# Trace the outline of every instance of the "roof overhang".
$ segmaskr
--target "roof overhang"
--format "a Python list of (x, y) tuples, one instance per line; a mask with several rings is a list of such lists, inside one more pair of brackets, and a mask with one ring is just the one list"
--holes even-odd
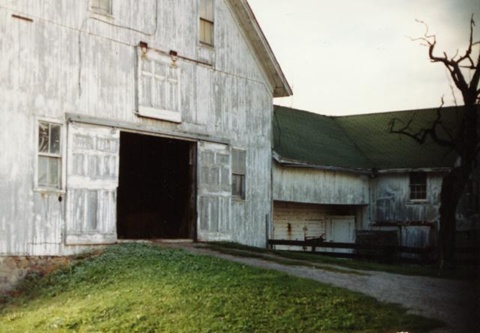
[(284, 97), (291, 96), (293, 92), (265, 36), (262, 31), (250, 6), (246, 0), (228, 0), (236, 15), (242, 28), (250, 41), (260, 61), (264, 68), (269, 79), (273, 85), (273, 97)]
[(272, 154), (274, 160), (279, 164), (284, 167), (303, 168), (309, 169), (331, 171), (338, 171), (358, 174), (369, 175), (371, 174), (371, 169), (349, 168), (345, 167), (331, 166), (315, 164), (282, 157), (274, 151)]
[(364, 168), (353, 168), (333, 166), (314, 164), (306, 162), (296, 160), (292, 159), (284, 158), (274, 151), (272, 154), (274, 161), (283, 167), (302, 168), (315, 170), (334, 171), (344, 172), (365, 175), (372, 177), (382, 174), (407, 173), (412, 172), (426, 172), (430, 173), (435, 172), (445, 173), (449, 172), (453, 168), (447, 167), (434, 167), (412, 168), (396, 168), (392, 169), (384, 168), (386, 169)]

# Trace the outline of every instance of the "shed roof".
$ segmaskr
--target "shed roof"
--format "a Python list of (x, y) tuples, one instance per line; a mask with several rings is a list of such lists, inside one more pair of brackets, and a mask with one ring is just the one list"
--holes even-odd
[[(447, 168), (452, 167), (456, 159), (456, 154), (451, 148), (439, 146), (429, 136), (424, 144), (420, 144), (406, 136), (398, 134), (392, 134), (389, 130), (391, 122), (395, 119), (397, 129), (412, 120), (411, 125), (413, 132), (421, 128), (429, 128), (441, 111), (442, 123), (452, 134), (460, 123), (462, 108), (454, 107), (437, 108), (336, 117), (326, 116), (284, 107), (276, 106), (275, 110), (273, 127), (274, 137), (274, 152), (278, 160), (295, 164), (304, 164), (325, 167), (357, 170), (384, 169), (416, 169)], [(448, 135), (446, 131), (440, 130), (438, 134), (444, 137)]]

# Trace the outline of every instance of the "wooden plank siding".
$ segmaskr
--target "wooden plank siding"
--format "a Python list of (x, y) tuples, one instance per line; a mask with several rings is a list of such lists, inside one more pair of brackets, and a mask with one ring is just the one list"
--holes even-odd
[[(66, 178), (60, 190), (47, 191), (35, 188), (37, 143), (36, 129), (38, 120), (51, 120), (61, 124), (65, 136), (69, 125), (65, 115), (70, 114), (120, 122), (147, 134), (150, 128), (157, 136), (164, 132), (173, 137), (202, 137), (214, 142), (225, 142), (228, 150), (233, 147), (247, 151), (246, 196), (245, 201), (232, 203), (229, 199), (228, 227), (224, 228), (226, 238), (249, 245), (266, 246), (265, 218), (271, 215), (271, 152), (272, 96), (275, 88), (236, 17), (230, 0), (215, 0), (215, 31), (214, 48), (198, 44), (197, 10), (190, 0), (149, 0), (137, 2), (115, 1), (111, 17), (94, 13), (87, 7), (88, 1), (59, 0), (55, 1), (40, 1), (0, 2), (0, 74), (0, 127), (0, 152), (0, 255), (64, 255), (74, 253), (86, 248), (74, 245), (65, 247), (66, 227)], [(179, 98), (182, 120), (178, 123), (138, 116), (138, 64), (143, 53), (138, 45), (141, 41), (148, 44), (148, 52), (158, 53), (170, 59), (169, 51), (173, 50), (179, 54), (175, 64), (180, 72)], [(198, 200), (198, 212), (212, 203)], [(66, 159), (68, 147), (64, 137), (62, 158)], [(201, 240), (213, 240), (217, 237), (205, 236)], [(65, 159), (62, 173), (66, 170)]]
[[(273, 168), (274, 228), (271, 239), (281, 239), (302, 240), (304, 235), (302, 228), (311, 229), (325, 229), (329, 209), (334, 206), (338, 207), (353, 206), (356, 219), (355, 228), (359, 230), (389, 230), (397, 232), (398, 244), (405, 247), (422, 248), (436, 245), (436, 235), (440, 197), (441, 183), (444, 173), (438, 172), (427, 172), (427, 200), (410, 200), (409, 171), (397, 172), (384, 172), (373, 177), (340, 171), (284, 166), (275, 163)], [(290, 220), (296, 222), (289, 235), (284, 232), (288, 226)], [(305, 222), (310, 219), (318, 224)], [(312, 204), (315, 209), (309, 208), (308, 204)], [(283, 231), (278, 233), (278, 228)]]
[(274, 200), (296, 202), (325, 204), (348, 205), (365, 205), (369, 203), (369, 192), (368, 188), (369, 180), (368, 176), (360, 175), (339, 171), (321, 170), (305, 168), (283, 167), (276, 162), (273, 169), (274, 177)]
[[(273, 218), (274, 222), (273, 229), (272, 240), (303, 241), (322, 237), (327, 242), (336, 242), (355, 243), (355, 216), (349, 215), (337, 216), (332, 214), (332, 207), (325, 205), (304, 204), (300, 203), (282, 202), (276, 201), (274, 204), (274, 211)], [(286, 250), (306, 250), (305, 248), (294, 245), (280, 245), (275, 248)], [(346, 251), (342, 249), (333, 251)], [(331, 251), (330, 248), (325, 251)]]
[(440, 203), (440, 195), (442, 179), (445, 174), (439, 173), (428, 173), (427, 180), (427, 200), (419, 201), (410, 200), (409, 175), (408, 171), (403, 173), (390, 173), (382, 174), (371, 180), (371, 203), (371, 213), (373, 217), (373, 223), (386, 222), (394, 223), (399, 222), (435, 222), (438, 218), (438, 210)]

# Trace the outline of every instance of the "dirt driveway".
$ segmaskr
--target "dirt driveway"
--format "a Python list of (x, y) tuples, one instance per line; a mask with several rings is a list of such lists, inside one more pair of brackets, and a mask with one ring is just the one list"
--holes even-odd
[(182, 247), (193, 253), (205, 255), (211, 255), (247, 265), (275, 270), (296, 276), (315, 280), (321, 282), (359, 292), (369, 295), (383, 302), (397, 303), (408, 309), (410, 313), (441, 320), (448, 324), (450, 328), (437, 330), (433, 332), (480, 332), (480, 308), (478, 307), (480, 299), (480, 289), (477, 282), (469, 281), (460, 281), (426, 277), (410, 276), (371, 271), (355, 271), (351, 269), (344, 269), (337, 267), (333, 270), (302, 266), (283, 265), (266, 259), (250, 258), (224, 254), (196, 245), (178, 244), (173, 246)]

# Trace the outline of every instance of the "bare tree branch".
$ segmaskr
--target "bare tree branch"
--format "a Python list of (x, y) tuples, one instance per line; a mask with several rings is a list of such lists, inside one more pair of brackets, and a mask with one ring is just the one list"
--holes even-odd
[[(438, 108), (436, 118), (429, 128), (414, 129), (413, 118), (406, 122), (399, 119), (393, 119), (389, 125), (390, 132), (399, 134), (409, 137), (422, 144), (430, 137), (436, 144), (449, 147), (457, 152), (458, 160), (447, 175), (443, 178), (440, 196), (441, 203), (439, 209), (440, 220), (439, 237), (439, 259), (440, 267), (445, 267), (444, 263), (451, 266), (454, 262), (456, 219), (456, 211), (464, 189), (470, 178), (476, 164), (480, 158), (480, 134), (477, 129), (480, 124), (480, 107), (476, 104), (480, 104), (480, 49), (475, 59), (473, 46), (479, 45), (480, 41), (473, 41), (473, 33), (475, 24), (473, 14), (470, 20), (470, 32), (468, 46), (464, 53), (457, 51), (453, 57), (449, 57), (445, 51), (441, 57), (435, 53), (437, 42), (435, 35), (429, 35), (428, 26), (422, 21), (416, 20), (425, 26), (424, 36), (410, 40), (419, 42), (428, 47), (428, 55), (432, 63), (442, 63), (448, 71), (455, 86), (461, 92), (463, 99), (463, 106), (458, 114), (460, 126), (456, 126), (455, 133), (450, 133), (447, 128), (448, 126), (442, 122), (441, 110), (443, 105)], [(468, 73), (469, 83), (465, 77), (464, 72)], [(453, 96), (453, 88), (451, 84)]]
[[(393, 118), (389, 124), (389, 132), (393, 134), (400, 134), (411, 138), (420, 144), (424, 144), (429, 137), (438, 145), (445, 147), (449, 147), (453, 149), (455, 147), (454, 136), (443, 123), (441, 111), (444, 104), (443, 96), (441, 100), (441, 106), (437, 110), (437, 114), (435, 119), (428, 128), (423, 127), (413, 133), (412, 128), (412, 124), (415, 118), (415, 114), (405, 123), (404, 121), (398, 118)], [(442, 131), (449, 139), (442, 138), (438, 130), (440, 129), (444, 130)], [(397, 129), (399, 123), (404, 125)]]
[(450, 83), (449, 87), (450, 85), (450, 88), (452, 96), (455, 106), (458, 106), (457, 100), (455, 94), (454, 88)]
[[(404, 121), (398, 118), (394, 118), (390, 121), (389, 126), (389, 132), (393, 134), (400, 134), (409, 137), (414, 140), (418, 143), (420, 144), (424, 144), (426, 140), (428, 133), (428, 131), (424, 129), (420, 129), (418, 132), (414, 133), (410, 133), (411, 125), (413, 121), (414, 117), (414, 114), (411, 119), (405, 124)], [(398, 129), (394, 129), (397, 123), (401, 123), (405, 125), (404, 126)]]
[[(455, 85), (462, 93), (464, 99), (467, 97), (465, 93), (468, 89), (473, 87), (477, 88), (480, 77), (480, 70), (479, 66), (480, 60), (480, 52), (476, 63), (472, 58), (472, 46), (479, 42), (473, 42), (473, 35), (475, 22), (472, 14), (470, 22), (470, 31), (468, 47), (463, 55), (459, 56), (459, 51), (457, 51), (453, 57), (449, 57), (447, 53), (443, 51), (443, 56), (439, 56), (435, 55), (435, 48), (437, 43), (436, 36), (429, 33), (428, 25), (424, 22), (420, 20), (415, 20), (425, 26), (425, 31), (423, 37), (413, 38), (409, 38), (413, 41), (422, 41), (421, 45), (426, 45), (429, 49), (429, 57), (432, 62), (442, 62), (449, 72)], [(466, 69), (475, 70), (474, 74), (470, 83), (470, 88), (461, 70), (462, 69)], [(469, 62), (466, 65), (462, 62)]]

